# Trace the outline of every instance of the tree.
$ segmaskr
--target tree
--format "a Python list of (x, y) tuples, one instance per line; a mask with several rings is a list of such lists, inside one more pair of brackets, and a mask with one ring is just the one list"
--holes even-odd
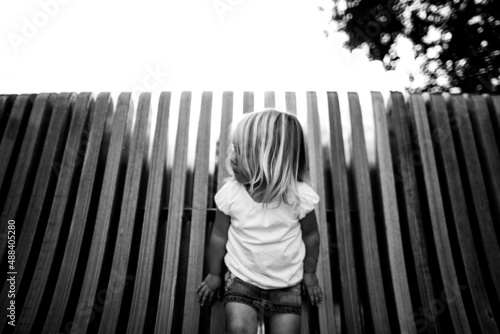
[(479, 93), (500, 93), (500, 29), (500, 0), (394, 0), (388, 1), (372, 0), (334, 0), (333, 20), (337, 22), (339, 30), (344, 31), (349, 36), (346, 45), (350, 50), (364, 45), (368, 45), (370, 58), (383, 61), (386, 70), (395, 69), (399, 58), (395, 44), (398, 37), (405, 37), (413, 42), (416, 58), (421, 60), (423, 73), (427, 79), (425, 83), (418, 91), (441, 92), (459, 88), (460, 92)]

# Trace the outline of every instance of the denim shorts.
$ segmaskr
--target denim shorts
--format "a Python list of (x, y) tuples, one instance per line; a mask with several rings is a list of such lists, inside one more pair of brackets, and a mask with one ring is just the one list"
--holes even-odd
[(224, 305), (228, 302), (237, 302), (246, 304), (255, 308), (259, 311), (269, 314), (274, 312), (283, 313), (289, 313), (301, 315), (302, 306), (301, 291), (301, 282), (291, 287), (265, 290), (251, 284), (242, 280), (236, 276), (229, 270), (228, 270), (225, 276), (225, 288), (223, 301)]

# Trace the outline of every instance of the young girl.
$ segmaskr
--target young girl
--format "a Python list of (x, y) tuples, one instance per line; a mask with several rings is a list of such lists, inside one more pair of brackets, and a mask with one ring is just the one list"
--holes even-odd
[(231, 175), (215, 196), (217, 211), (211, 236), (209, 256), (210, 272), (196, 290), (201, 305), (211, 304), (222, 285), (222, 258), (228, 268), (224, 282), (224, 302), (226, 313), (228, 333), (257, 333), (258, 314), (264, 317), (265, 328), (271, 333), (300, 333), (301, 308), (301, 281), (313, 306), (322, 302), (322, 293), (316, 274), (317, 261), (319, 253), (319, 236), (314, 209), (320, 198), (306, 182), (308, 178), (307, 163), (302, 127), (296, 117), (290, 113), (268, 110), (246, 114), (231, 130), (229, 139), (232, 144), (228, 149), (227, 169)]

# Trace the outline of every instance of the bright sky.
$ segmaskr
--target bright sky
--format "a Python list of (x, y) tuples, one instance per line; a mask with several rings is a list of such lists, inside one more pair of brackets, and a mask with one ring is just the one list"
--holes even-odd
[[(324, 34), (332, 0), (303, 1), (293, 0), (189, 0), (165, 1), (143, 0), (139, 1), (97, 0), (44, 0), (4, 1), (0, 5), (0, 27), (1, 31), (0, 54), (3, 64), (0, 68), (0, 93), (21, 93), (49, 91), (112, 91), (151, 91), (155, 93), (166, 90), (237, 90), (292, 90), (296, 91), (313, 90), (404, 90), (404, 81), (401, 75), (384, 72), (381, 62), (369, 62), (362, 52), (350, 53), (342, 48), (340, 35), (333, 34), (327, 39)], [(319, 4), (327, 7), (323, 14), (317, 9)]]

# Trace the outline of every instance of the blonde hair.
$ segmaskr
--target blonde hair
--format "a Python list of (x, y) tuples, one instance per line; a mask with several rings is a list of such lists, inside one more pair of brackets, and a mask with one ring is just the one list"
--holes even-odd
[(303, 130), (296, 116), (290, 113), (278, 111), (274, 109), (266, 109), (262, 111), (245, 114), (239, 122), (232, 124), (230, 128), (228, 153), (226, 161), (226, 168), (230, 175), (226, 180), (236, 180), (230, 161), (239, 161), (239, 170), (248, 181), (250, 195), (254, 194), (256, 188), (265, 187), (265, 191), (259, 189), (263, 196), (262, 202), (264, 206), (276, 200), (280, 203), (282, 201), (297, 208), (300, 204), (300, 200), (297, 183), (302, 182), (309, 183), (307, 163)]

